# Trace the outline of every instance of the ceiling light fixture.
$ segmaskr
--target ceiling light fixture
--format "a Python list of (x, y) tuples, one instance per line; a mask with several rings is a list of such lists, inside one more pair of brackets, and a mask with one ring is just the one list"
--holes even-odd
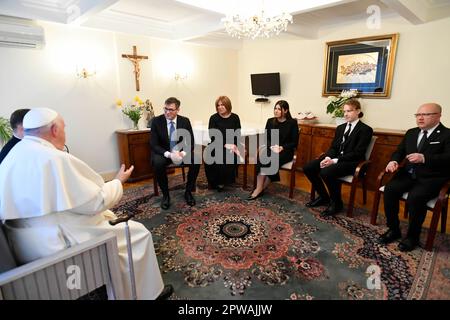
[(251, 16), (245, 17), (239, 14), (229, 15), (222, 19), (226, 30), (232, 37), (243, 38), (249, 38), (254, 39), (259, 37), (264, 38), (268, 38), (274, 35), (279, 35), (282, 31), (286, 31), (288, 24), (293, 22), (293, 18), (291, 14), (284, 12), (278, 15), (270, 16), (265, 14), (264, 9), (259, 14), (255, 14)]

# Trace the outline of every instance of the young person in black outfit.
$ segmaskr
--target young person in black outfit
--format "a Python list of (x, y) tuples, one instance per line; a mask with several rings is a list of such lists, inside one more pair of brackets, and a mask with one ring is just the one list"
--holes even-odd
[[(211, 142), (206, 148), (206, 154), (210, 155), (215, 162), (209, 164), (205, 162), (205, 171), (209, 185), (214, 189), (222, 191), (225, 185), (233, 184), (235, 180), (238, 160), (237, 155), (239, 154), (238, 147), (241, 139), (240, 135), (241, 123), (238, 115), (231, 112), (232, 106), (230, 99), (225, 96), (220, 96), (215, 100), (216, 113), (210, 117), (208, 126)], [(221, 138), (222, 148), (221, 152), (224, 155), (218, 159), (219, 155), (213, 148), (216, 138)], [(220, 132), (220, 137), (215, 137)]]
[(13, 136), (3, 147), (0, 152), (0, 165), (3, 160), (13, 147), (23, 138), (24, 134), (23, 126), (22, 125), (23, 119), (25, 115), (30, 109), (18, 109), (11, 114), (10, 119), (10, 124), (13, 131)]
[[(249, 196), (247, 200), (254, 200), (262, 195), (264, 191), (271, 182), (280, 181), (279, 168), (293, 159), (294, 151), (297, 146), (299, 133), (297, 119), (293, 119), (289, 111), (289, 105), (287, 101), (283, 100), (276, 101), (274, 108), (274, 117), (267, 120), (265, 128), (265, 139), (262, 140), (267, 142), (267, 146), (262, 146), (261, 152), (266, 153), (267, 157), (271, 157), (275, 156), (279, 159), (276, 173), (269, 173), (273, 164), (272, 162), (264, 164), (259, 160), (257, 164), (257, 186)], [(272, 139), (273, 133), (277, 133), (279, 138), (278, 141), (271, 141)]]
[[(338, 178), (353, 174), (359, 162), (365, 159), (365, 154), (372, 137), (373, 129), (359, 120), (363, 115), (359, 101), (354, 99), (349, 99), (344, 106), (344, 115), (346, 122), (336, 128), (335, 135), (330, 148), (321, 159), (316, 159), (311, 161), (304, 166), (303, 171), (318, 193), (319, 197), (313, 201), (306, 203), (306, 207), (317, 207), (325, 204), (327, 207), (322, 213), (323, 216), (331, 216), (343, 210), (343, 204), (341, 196), (341, 182)], [(325, 187), (324, 181), (328, 188), (328, 192)]]
[[(395, 176), (387, 183), (384, 192), (384, 207), (387, 220), (388, 231), (380, 237), (379, 242), (383, 244), (387, 244), (401, 238), (400, 226), (398, 217), (399, 209), (399, 200), (405, 192), (408, 192), (407, 202), (409, 217), (409, 225), (406, 237), (399, 243), (398, 248), (402, 251), (411, 251), (418, 245), (422, 226), (425, 219), (427, 208), (425, 203), (438, 196), (439, 191), (445, 182), (449, 180), (450, 176), (450, 129), (446, 128), (440, 121), (442, 109), (440, 105), (433, 103), (428, 103), (421, 106), (415, 115), (417, 127), (407, 131), (402, 141), (392, 156), (386, 168), (386, 172), (396, 172)], [(399, 169), (399, 164), (406, 158), (406, 165)]]

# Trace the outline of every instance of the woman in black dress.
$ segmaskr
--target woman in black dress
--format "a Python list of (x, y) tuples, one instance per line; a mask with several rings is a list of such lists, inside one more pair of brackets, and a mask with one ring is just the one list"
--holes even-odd
[(222, 139), (221, 144), (223, 157), (217, 152), (217, 157), (219, 157), (209, 164), (205, 160), (205, 171), (209, 185), (213, 188), (222, 191), (225, 185), (232, 184), (235, 180), (239, 151), (238, 147), (241, 139), (240, 132), (241, 126), (239, 116), (231, 112), (232, 108), (231, 102), (229, 98), (225, 96), (220, 96), (215, 100), (216, 113), (211, 116), (209, 120), (209, 134), (212, 142), (207, 147), (206, 154), (210, 154), (213, 158), (216, 157), (216, 153), (214, 149), (214, 143), (219, 134)]
[[(260, 149), (260, 155), (262, 151), (269, 157), (278, 156), (279, 162), (276, 174), (265, 173), (265, 171), (270, 172), (268, 169), (271, 165), (271, 163), (263, 164), (258, 159), (257, 168), (257, 186), (249, 196), (247, 200), (254, 200), (263, 194), (263, 191), (266, 189), (270, 182), (280, 181), (279, 168), (293, 159), (294, 151), (297, 146), (299, 133), (298, 126), (296, 119), (293, 119), (289, 111), (289, 105), (287, 101), (283, 100), (279, 100), (275, 105), (274, 110), (274, 117), (267, 120), (265, 128), (265, 138), (262, 140), (268, 144)], [(270, 140), (274, 130), (278, 130), (279, 138), (279, 145)]]

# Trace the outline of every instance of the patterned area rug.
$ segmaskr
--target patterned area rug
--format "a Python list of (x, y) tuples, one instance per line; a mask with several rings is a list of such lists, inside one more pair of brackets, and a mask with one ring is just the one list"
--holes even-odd
[(175, 290), (173, 299), (341, 299), (349, 300), (450, 299), (450, 240), (448, 236), (438, 235), (435, 241), (435, 251), (428, 252), (420, 248), (408, 253), (398, 252), (396, 243), (387, 246), (377, 245), (376, 240), (385, 229), (381, 226), (373, 226), (368, 223), (368, 212), (355, 208), (355, 218), (348, 218), (343, 215), (323, 219), (317, 210), (307, 209), (304, 204), (310, 196), (296, 189), (293, 201), (288, 198), (288, 188), (280, 184), (272, 184), (264, 196), (254, 201), (245, 201), (250, 190), (244, 190), (237, 185), (220, 193), (208, 189), (204, 176), (200, 174), (195, 195), (197, 206), (190, 208), (183, 199), (184, 187), (181, 176), (170, 177), (172, 207), (165, 211), (159, 208), (161, 197), (153, 197), (153, 187), (149, 185), (126, 190), (123, 198), (114, 211), (118, 213), (128, 210), (137, 213), (136, 219), (144, 224), (152, 233), (164, 281), (173, 285)]

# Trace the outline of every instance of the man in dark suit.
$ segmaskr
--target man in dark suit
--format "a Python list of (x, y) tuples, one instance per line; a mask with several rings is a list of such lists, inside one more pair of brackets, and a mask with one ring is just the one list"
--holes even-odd
[[(384, 196), (384, 205), (387, 221), (388, 231), (381, 235), (379, 242), (383, 244), (387, 244), (401, 238), (401, 233), (398, 215), (399, 211), (399, 200), (405, 192), (408, 192), (407, 202), (409, 217), (409, 225), (406, 238), (401, 241), (398, 246), (401, 251), (411, 251), (418, 245), (422, 226), (426, 215), (426, 203), (437, 196), (442, 186), (450, 177), (450, 130), (440, 123), (442, 107), (435, 103), (428, 103), (421, 106), (415, 115), (418, 127), (408, 130), (404, 138), (392, 156), (386, 168), (386, 172), (393, 172), (398, 171), (385, 187)], [(405, 165), (399, 169), (399, 163), (406, 159)]]
[(13, 136), (3, 147), (0, 152), (0, 165), (3, 160), (12, 148), (23, 138), (24, 134), (23, 126), (22, 125), (23, 119), (25, 115), (30, 109), (18, 109), (11, 114), (10, 119), (10, 124), (13, 131)]
[(194, 136), (191, 124), (188, 118), (178, 115), (180, 107), (180, 101), (174, 97), (170, 97), (165, 101), (164, 114), (157, 117), (152, 121), (151, 130), (151, 140), (152, 160), (155, 176), (163, 194), (163, 198), (161, 204), (161, 209), (168, 209), (170, 206), (170, 199), (168, 185), (168, 180), (166, 170), (166, 166), (172, 163), (180, 164), (182, 162), (189, 165), (189, 170), (184, 197), (188, 205), (195, 206), (195, 200), (192, 194), (200, 168), (200, 162), (194, 161)]
[[(368, 126), (359, 120), (363, 115), (359, 101), (350, 98), (343, 107), (346, 122), (336, 128), (335, 135), (330, 148), (321, 159), (315, 159), (306, 164), (303, 169), (305, 174), (312, 184), (314, 188), (318, 193), (319, 197), (313, 201), (306, 203), (306, 207), (317, 207), (325, 204), (327, 207), (322, 213), (323, 216), (331, 216), (343, 210), (343, 204), (341, 196), (341, 183), (338, 178), (353, 174), (359, 162), (365, 159), (365, 154), (371, 140), (373, 132), (372, 128)], [(328, 193), (325, 187), (324, 181), (328, 188)]]

